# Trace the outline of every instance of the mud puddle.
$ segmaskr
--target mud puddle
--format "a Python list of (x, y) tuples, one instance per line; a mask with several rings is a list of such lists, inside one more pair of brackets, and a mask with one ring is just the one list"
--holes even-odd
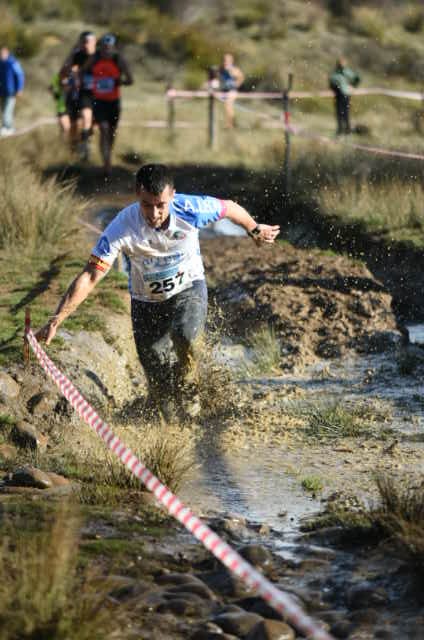
[[(275, 531), (284, 534), (286, 550), (297, 533), (301, 522), (321, 510), (322, 502), (333, 487), (313, 495), (302, 489), (300, 479), (309, 465), (310, 473), (325, 475), (331, 457), (335, 469), (348, 463), (349, 446), (335, 443), (328, 449), (311, 446), (308, 452), (275, 442), (261, 444), (246, 435), (230, 447), (214, 446), (206, 436), (197, 447), (198, 468), (183, 492), (184, 499), (196, 509), (204, 513), (223, 512), (239, 514), (250, 520), (265, 523)], [(386, 442), (369, 444), (364, 442), (364, 460), (368, 448), (378, 450), (400, 439), (415, 451), (416, 461), (409, 460), (410, 466), (420, 463), (424, 422), (424, 383), (417, 377), (399, 374), (399, 364), (395, 353), (360, 357), (354, 356), (335, 361), (327, 361), (312, 365), (300, 372), (271, 377), (240, 377), (236, 383), (253, 396), (266, 396), (267, 404), (261, 408), (264, 422), (268, 419), (267, 412), (290, 411), (297, 413), (325, 404), (340, 404), (346, 407), (364, 406), (379, 416), (379, 428), (388, 434)], [(244, 346), (227, 343), (218, 349), (216, 355), (218, 361), (229, 366), (240, 367), (243, 354), (248, 365), (249, 352)], [(367, 499), (367, 486), (358, 484), (354, 487), (359, 497)], [(371, 457), (368, 466), (360, 469), (363, 478), (368, 472), (371, 478), (373, 465)], [(335, 472), (334, 482), (343, 484), (343, 477)], [(285, 388), (296, 389), (299, 393), (284, 395)], [(243, 432), (243, 422), (236, 427)]]

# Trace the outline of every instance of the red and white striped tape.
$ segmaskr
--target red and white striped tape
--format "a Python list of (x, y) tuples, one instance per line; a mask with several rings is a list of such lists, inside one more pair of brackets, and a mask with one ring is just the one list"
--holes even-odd
[[(351, 94), (357, 96), (365, 96), (363, 95), (392, 97), (419, 101), (423, 101), (424, 97), (423, 93), (414, 91), (386, 89), (384, 88), (361, 88), (357, 89), (352, 89)], [(180, 90), (172, 88), (166, 92), (166, 97), (170, 99), (185, 98), (207, 98), (212, 94), (218, 98), (224, 98), (228, 95), (226, 92), (202, 90)], [(237, 92), (237, 99), (245, 100), (263, 99), (274, 100), (283, 98), (283, 92), (253, 92)], [(323, 90), (319, 91), (290, 91), (290, 99), (319, 98), (330, 98), (334, 97), (334, 93), (330, 90)]]
[(311, 640), (334, 640), (331, 636), (306, 614), (302, 610), (289, 596), (281, 591), (248, 563), (212, 530), (196, 516), (164, 485), (160, 481), (113, 432), (111, 428), (99, 416), (69, 379), (57, 368), (38, 343), (32, 330), (28, 329), (25, 334), (28, 342), (46, 373), (54, 382), (80, 416), (102, 439), (106, 445), (121, 461), (155, 496), (166, 508), (169, 513), (181, 523), (226, 567), (238, 578), (257, 593), (299, 631)]

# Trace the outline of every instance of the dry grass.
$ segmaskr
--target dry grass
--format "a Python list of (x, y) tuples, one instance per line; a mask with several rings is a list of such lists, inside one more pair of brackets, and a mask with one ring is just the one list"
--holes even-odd
[(78, 569), (78, 535), (79, 519), (75, 512), (65, 503), (53, 514), (39, 513), (36, 520), (28, 524), (28, 513), (12, 519), (5, 518), (2, 524), (2, 541), (0, 545), (0, 635), (3, 640), (48, 640), (99, 640), (112, 637), (122, 637), (115, 634), (119, 623), (119, 612), (112, 611), (108, 596), (108, 581), (97, 572), (89, 569), (81, 574)]
[(384, 184), (372, 184), (368, 182), (351, 179), (336, 188), (325, 187), (318, 195), (318, 199), (321, 209), (326, 213), (335, 215), (345, 220), (361, 221), (371, 228), (382, 231), (404, 231), (409, 230), (416, 233), (421, 234), (424, 227), (424, 216), (422, 210), (422, 204), (424, 193), (424, 189), (421, 185), (396, 181)]
[(376, 479), (381, 501), (381, 506), (374, 516), (378, 524), (395, 543), (399, 550), (404, 555), (418, 567), (424, 570), (424, 482), (422, 478), (413, 479), (409, 478), (401, 478), (396, 480), (387, 476), (381, 476)]
[(76, 220), (86, 206), (74, 194), (74, 187), (70, 184), (59, 184), (53, 179), (43, 183), (38, 175), (27, 164), (23, 163), (19, 153), (11, 146), (3, 146), (0, 158), (0, 250), (17, 250), (28, 255), (40, 249), (49, 253), (56, 247), (62, 253), (71, 240), (75, 242)]
[[(144, 486), (120, 461), (117, 457), (107, 450), (97, 435), (85, 425), (81, 424), (63, 434), (63, 441), (55, 453), (56, 462), (45, 458), (42, 464), (53, 465), (54, 469), (82, 482), (80, 495), (83, 502), (100, 503), (122, 499), (122, 493), (145, 490)], [(194, 463), (193, 431), (179, 427), (161, 427), (147, 424), (139, 429), (128, 427), (114, 427), (114, 431), (134, 453), (161, 481), (173, 491), (177, 491), (191, 471)]]

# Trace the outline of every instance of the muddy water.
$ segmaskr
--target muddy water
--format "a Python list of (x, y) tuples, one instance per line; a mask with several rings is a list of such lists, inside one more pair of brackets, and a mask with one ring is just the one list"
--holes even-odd
[[(202, 512), (219, 511), (233, 512), (267, 524), (276, 530), (289, 534), (295, 534), (301, 519), (320, 510), (321, 504), (319, 497), (313, 498), (300, 487), (299, 479), (282, 468), (289, 458), (296, 467), (296, 455), (276, 445), (272, 446), (240, 443), (240, 448), (231, 448), (223, 451), (213, 447), (206, 438), (198, 447), (199, 466), (195, 475), (183, 490), (184, 499)], [(364, 405), (383, 416), (385, 430), (392, 431), (391, 439), (399, 437), (406, 441), (410, 440), (414, 449), (423, 448), (421, 437), (424, 433), (424, 384), (422, 380), (409, 376), (399, 376), (396, 354), (349, 358), (317, 364), (309, 367), (301, 373), (276, 377), (240, 378), (238, 384), (253, 388), (256, 393), (267, 392), (271, 396), (286, 387), (296, 387), (302, 391), (300, 400), (285, 400), (292, 410), (297, 411), (325, 403), (340, 403), (353, 406)], [(240, 365), (240, 353), (247, 353), (240, 345), (227, 345), (219, 349), (219, 360)]]

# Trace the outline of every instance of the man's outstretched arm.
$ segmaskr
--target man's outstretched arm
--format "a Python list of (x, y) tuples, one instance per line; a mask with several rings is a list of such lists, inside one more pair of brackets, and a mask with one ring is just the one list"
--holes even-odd
[(35, 335), (38, 341), (45, 341), (47, 345), (51, 342), (55, 335), (57, 330), (62, 323), (72, 312), (76, 310), (79, 306), (88, 296), (98, 283), (104, 276), (106, 272), (98, 270), (95, 265), (88, 263), (84, 269), (74, 280), (71, 284), (61, 300), (54, 314), (44, 326), (37, 331)]
[(263, 242), (272, 243), (280, 232), (280, 226), (278, 225), (257, 224), (253, 217), (241, 206), (235, 202), (230, 200), (225, 200), (225, 216), (234, 223), (244, 228), (246, 231), (256, 242), (261, 243)]

